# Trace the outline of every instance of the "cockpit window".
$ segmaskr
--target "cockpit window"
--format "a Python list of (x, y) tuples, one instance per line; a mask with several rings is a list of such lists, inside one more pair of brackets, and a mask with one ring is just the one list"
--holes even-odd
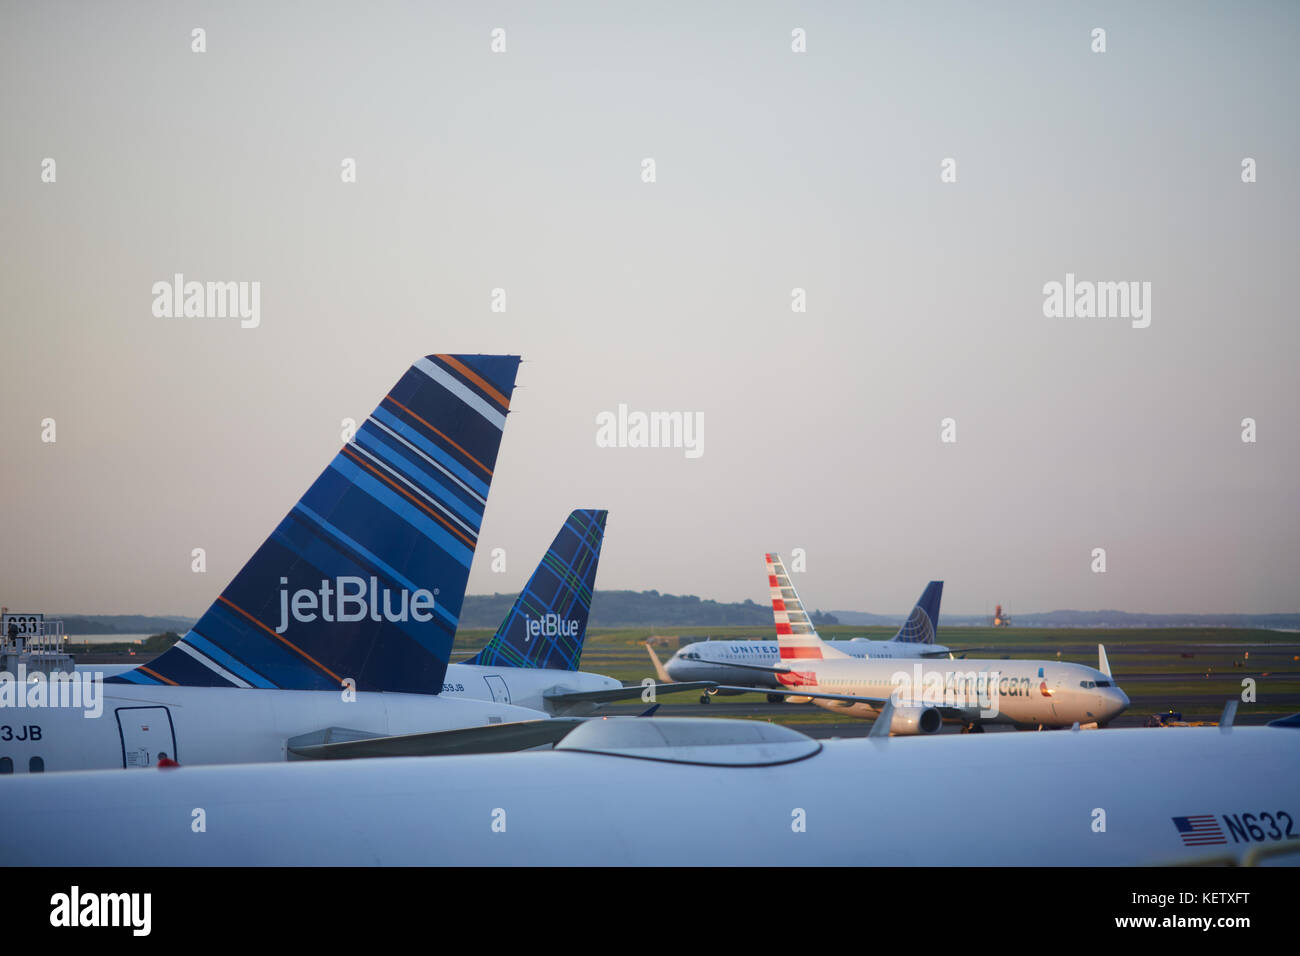
[(1103, 680), (1095, 682), (1095, 686), (1100, 687), (1108, 687), (1112, 686), (1111, 681)]

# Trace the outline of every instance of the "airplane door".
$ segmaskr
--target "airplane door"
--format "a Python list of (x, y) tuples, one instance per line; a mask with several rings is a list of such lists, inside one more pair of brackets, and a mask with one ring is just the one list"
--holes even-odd
[(506, 683), (503, 678), (498, 675), (489, 675), (484, 677), (494, 702), (509, 704), (511, 703), (510, 694)]
[(116, 712), (122, 744), (124, 768), (155, 766), (161, 752), (173, 760), (177, 759), (174, 730), (168, 709), (163, 706), (117, 708)]

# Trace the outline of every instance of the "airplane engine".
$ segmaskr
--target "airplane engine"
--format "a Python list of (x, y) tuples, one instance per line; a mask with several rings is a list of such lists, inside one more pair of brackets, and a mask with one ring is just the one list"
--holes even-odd
[(916, 705), (895, 706), (889, 732), (893, 735), (908, 735), (931, 734), (938, 732), (942, 725), (942, 717), (935, 707)]

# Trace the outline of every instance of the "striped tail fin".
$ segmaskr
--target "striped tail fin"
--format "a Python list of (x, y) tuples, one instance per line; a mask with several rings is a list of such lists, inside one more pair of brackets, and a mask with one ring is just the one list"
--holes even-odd
[(769, 553), (765, 555), (780, 656), (781, 660), (796, 659), (820, 659), (843, 658), (850, 656), (824, 643), (818, 635), (793, 586), (779, 554)]
[(930, 581), (903, 625), (890, 640), (901, 642), (934, 644), (936, 637), (943, 586), (943, 581)]
[(579, 510), (571, 513), (495, 634), (483, 650), (465, 663), (473, 665), (578, 670), (583, 646), (607, 515), (605, 510)]
[(334, 690), (351, 680), (358, 691), (436, 693), (443, 681), (518, 368), (518, 356), (430, 355), (414, 363), (180, 643), (149, 663), (107, 680), (120, 683)]

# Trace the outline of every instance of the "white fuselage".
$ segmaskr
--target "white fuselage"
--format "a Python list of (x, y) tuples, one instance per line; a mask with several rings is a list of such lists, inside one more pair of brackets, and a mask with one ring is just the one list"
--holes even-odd
[[(289, 760), (289, 740), (335, 727), (374, 736), (429, 732), (547, 717), (551, 712), (544, 695), (609, 689), (623, 686), (613, 678), (582, 672), (450, 664), (440, 694), (359, 693), (349, 702), (341, 692), (222, 688), (166, 687), (104, 684), (101, 717), (83, 717), (84, 709), (0, 707), (0, 772), (27, 773), (35, 766), (44, 772), (155, 766), (160, 753), (187, 765)], [(77, 673), (111, 676), (131, 667), (78, 665)], [(595, 712), (596, 706), (567, 708), (566, 714)]]
[[(749, 685), (758, 688), (780, 688), (775, 675), (730, 665), (737, 664), (771, 667), (781, 666), (777, 641), (735, 640), (695, 642), (679, 649), (666, 663), (665, 670), (674, 681), (681, 682), (707, 680), (727, 684)], [(920, 659), (922, 655), (947, 654), (949, 649), (944, 645), (897, 641), (875, 641), (858, 638), (847, 641), (827, 641), (829, 646), (856, 659)]]
[[(843, 695), (888, 698), (898, 690), (903, 700), (977, 707), (983, 712), (977, 723), (1007, 723), (1023, 726), (1066, 727), (1075, 724), (1105, 723), (1126, 709), (1130, 699), (1099, 670), (1080, 664), (1017, 660), (915, 660), (907, 662), (835, 658), (831, 659), (782, 661), (792, 672), (776, 675), (785, 688)], [(874, 717), (880, 709), (869, 704), (813, 698), (814, 703), (830, 711), (861, 717)]]
[(337, 728), (369, 735), (383, 736), (446, 730), (547, 717), (545, 713), (501, 702), (418, 694), (359, 692), (349, 700), (339, 691), (182, 687), (103, 684), (97, 717), (83, 707), (0, 707), (0, 769), (15, 773), (155, 766), (161, 753), (185, 765), (283, 761), (289, 758), (290, 739)]
[[(492, 667), (459, 663), (448, 665), (440, 696), (452, 698), (503, 702), (550, 713), (551, 709), (546, 699), (548, 695), (613, 689), (622, 687), (623, 683), (613, 678), (588, 672), (551, 669), (515, 667)], [(594, 712), (597, 705), (592, 704), (585, 712)], [(566, 712), (574, 713), (570, 707)]]
[[(1130, 729), (1071, 733), (956, 735), (828, 741), (812, 757), (778, 765), (723, 767), (560, 750), (474, 756), (420, 757), (48, 775), (0, 780), (0, 817), (23, 825), (0, 827), (0, 865), (117, 866), (228, 865), (835, 865), (839, 866), (1132, 865), (1185, 862), (1227, 852), (1239, 860), (1250, 849), (1300, 844), (1300, 732), (1287, 728)], [(1194, 815), (1211, 817), (1224, 843), (1188, 847), (1176, 821)], [(195, 807), (205, 809), (206, 832), (194, 830)]]
[[(449, 699), (465, 699), (504, 703), (549, 712), (544, 696), (551, 694), (611, 689), (623, 686), (617, 679), (589, 672), (549, 669), (504, 667), (487, 667), (455, 662), (448, 666), (440, 694)], [(76, 672), (100, 672), (107, 678), (132, 669), (136, 665), (112, 665), (78, 664)]]

